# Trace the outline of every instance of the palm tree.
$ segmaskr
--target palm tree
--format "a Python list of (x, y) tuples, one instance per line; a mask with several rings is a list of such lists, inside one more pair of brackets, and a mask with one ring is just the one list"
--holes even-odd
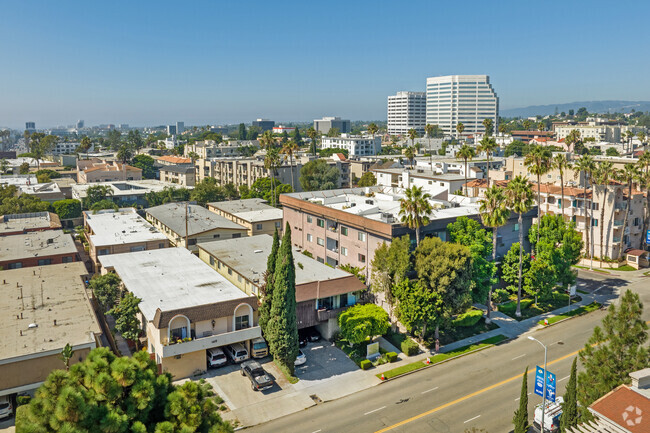
[(374, 137), (378, 130), (378, 126), (373, 122), (374, 123), (370, 123), (367, 128), (369, 134), (371, 134), (374, 140)]
[(483, 125), (485, 130), (485, 136), (488, 137), (492, 135), (494, 127), (493, 122), (493, 120), (489, 118), (485, 118), (482, 122)]
[(537, 127), (539, 132), (543, 132), (546, 128), (545, 123), (541, 121), (537, 124)]
[(272, 205), (276, 207), (275, 192), (275, 170), (278, 166), (280, 161), (279, 152), (278, 148), (276, 146), (272, 146), (267, 149), (266, 154), (264, 158), (264, 167), (270, 172), (271, 178), (271, 183)]
[(67, 343), (60, 353), (60, 357), (62, 361), (63, 361), (67, 371), (68, 369), (69, 371), (69, 367), (70, 359), (74, 356), (74, 352), (70, 344), (68, 343)]
[[(580, 131), (576, 130), (571, 130), (567, 135), (565, 138), (565, 144), (567, 148), (567, 151), (575, 151), (575, 147), (580, 141), (581, 143), (581, 136)], [(573, 146), (573, 149), (570, 147)]]
[(644, 146), (646, 138), (646, 134), (642, 131), (641, 131), (637, 133), (637, 137), (641, 143), (642, 146)]
[(127, 164), (131, 159), (133, 157), (133, 153), (129, 145), (123, 144), (118, 151), (116, 155), (117, 159), (121, 161), (123, 164)]
[(503, 135), (507, 132), (507, 128), (505, 124), (501, 123), (498, 127), (498, 131)]
[(435, 125), (430, 124), (426, 124), (425, 127), (425, 132), (428, 140), (429, 148), (430, 162), (431, 170), (433, 170), (433, 155), (431, 147), (431, 143), (430, 139), (431, 139), (436, 127), (433, 126)]
[[(612, 178), (613, 168), (613, 164), (608, 161), (598, 163), (594, 175), (594, 184), (602, 185), (602, 200), (600, 206), (600, 267), (602, 267), (603, 260), (605, 257), (605, 251), (608, 251), (608, 248), (604, 248), (604, 234), (605, 208), (607, 200), (608, 186)], [(595, 187), (592, 187), (592, 201), (595, 194)]]
[(463, 123), (459, 122), (456, 126), (456, 129), (458, 133), (458, 138), (460, 143), (460, 140), (462, 136), (462, 134), (465, 128)]
[(418, 136), (418, 134), (416, 130), (412, 128), (408, 130), (408, 134), (409, 140), (410, 138), (412, 142), (411, 145), (414, 146), (414, 141)]
[(530, 130), (531, 126), (531, 121), (527, 119), (523, 121), (523, 127), (526, 131)]
[(410, 160), (411, 166), (411, 170), (413, 167), (413, 162), (416, 154), (415, 149), (413, 146), (409, 146), (409, 147), (405, 149), (404, 154), (406, 158)]
[[(477, 150), (479, 152), (485, 152), (487, 160), (487, 188), (491, 187), (490, 186), (490, 179), (489, 175), (490, 169), (490, 155), (495, 152), (498, 147), (495, 139), (488, 135), (486, 135), (481, 141), (479, 146)], [(485, 120), (491, 120), (490, 118)]]
[(432, 211), (432, 207), (429, 201), (431, 197), (428, 193), (423, 193), (422, 187), (413, 186), (405, 190), (405, 197), (400, 200), (400, 210), (401, 222), (405, 224), (410, 228), (415, 230), (416, 238), (416, 245), (419, 245), (420, 239), (420, 228), (429, 224), (430, 220), (429, 215)]
[(639, 183), (639, 188), (644, 188), (646, 191), (646, 212), (644, 220), (643, 229), (642, 233), (645, 234), (642, 236), (643, 240), (644, 249), (647, 250), (648, 242), (647, 237), (647, 233), (650, 227), (650, 173), (647, 171), (643, 172), (640, 172), (638, 177)]
[(634, 133), (630, 130), (627, 130), (624, 135), (627, 140), (628, 146), (627, 152), (630, 152), (632, 149), (632, 138), (634, 137)]
[(317, 143), (316, 141), (319, 135), (319, 134), (313, 127), (309, 127), (311, 128), (307, 129), (306, 134), (311, 140), (310, 152), (315, 156), (316, 154), (317, 147)]
[(637, 164), (637, 168), (641, 171), (645, 171), (647, 174), (650, 170), (650, 151), (644, 151), (638, 159)]
[(559, 153), (555, 155), (552, 161), (552, 168), (553, 168), (559, 171), (561, 184), (561, 194), (560, 209), (563, 220), (564, 220), (564, 209), (565, 205), (564, 194), (564, 173), (570, 166), (565, 154)]
[[(486, 227), (492, 227), (493, 241), (492, 262), (496, 264), (496, 256), (498, 232), (498, 227), (505, 225), (507, 222), (511, 211), (506, 206), (506, 198), (503, 189), (495, 185), (486, 189), (484, 197), (479, 201), (480, 207), (481, 220)], [(486, 322), (491, 323), (490, 314), (492, 307), (492, 285), (488, 293)]]
[(552, 154), (546, 146), (535, 145), (526, 156), (524, 162), (525, 166), (527, 166), (530, 173), (536, 175), (537, 179), (537, 203), (538, 207), (537, 226), (537, 243), (539, 243), (541, 215), (541, 176), (549, 171), (551, 167), (552, 158)]
[(533, 192), (530, 184), (525, 177), (519, 175), (509, 182), (505, 190), (506, 203), (509, 209), (518, 214), (519, 246), (518, 286), (517, 301), (516, 316), (521, 318), (521, 309), (520, 305), (521, 301), (522, 274), (523, 254), (523, 214), (529, 211), (533, 204)]
[(299, 147), (294, 141), (287, 141), (283, 146), (280, 151), (282, 153), (288, 156), (290, 160), (291, 167), (290, 168), (291, 176), (292, 188), (295, 192), (294, 172), (293, 159), (294, 154), (298, 151)]
[(475, 154), (474, 149), (466, 144), (463, 144), (460, 148), (455, 155), (456, 159), (460, 159), (464, 160), (464, 164), (465, 168), (464, 172), (465, 182), (465, 194), (467, 197), (467, 186), (468, 160), (471, 160)]
[(581, 171), (584, 175), (583, 192), (585, 223), (585, 247), (586, 255), (589, 255), (590, 238), (589, 237), (591, 223), (587, 209), (588, 209), (587, 187), (595, 167), (592, 157), (589, 155), (582, 155), (578, 161), (574, 164), (574, 177), (578, 176)]
[(625, 184), (627, 184), (627, 192), (626, 209), (622, 228), (621, 241), (621, 248), (620, 253), (622, 253), (624, 249), (623, 247), (625, 235), (625, 231), (627, 227), (630, 212), (631, 208), (632, 190), (633, 183), (638, 177), (639, 173), (636, 167), (632, 164), (626, 164), (621, 171), (619, 176), (619, 180)]

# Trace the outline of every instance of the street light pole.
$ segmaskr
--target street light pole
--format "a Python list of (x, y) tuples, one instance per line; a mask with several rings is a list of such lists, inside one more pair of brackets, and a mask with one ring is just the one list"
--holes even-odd
[(546, 402), (546, 395), (547, 373), (547, 346), (542, 343), (538, 340), (531, 336), (527, 336), (529, 340), (535, 341), (541, 345), (544, 349), (544, 368), (543, 391), (543, 402), (542, 406), (541, 425), (541, 433), (544, 433), (545, 410)]

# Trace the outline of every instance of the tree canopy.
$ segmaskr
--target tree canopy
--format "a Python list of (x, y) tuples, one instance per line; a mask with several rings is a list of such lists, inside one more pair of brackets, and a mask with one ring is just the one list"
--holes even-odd
[(365, 304), (363, 305), (356, 305), (349, 308), (339, 314), (338, 321), (341, 337), (352, 344), (358, 344), (373, 336), (382, 335), (388, 331), (389, 327), (388, 313), (382, 308), (375, 304)]
[(362, 175), (358, 182), (358, 186), (361, 187), (366, 187), (373, 186), (377, 184), (377, 180), (373, 172), (368, 171)]
[(245, 185), (240, 186), (239, 193), (242, 199), (255, 198), (262, 198), (269, 203), (278, 203), (278, 199), (280, 194), (293, 192), (293, 190), (289, 184), (276, 184), (274, 190), (272, 187), (272, 180), (268, 178), (258, 178), (253, 184), (251, 188), (249, 188)]
[(308, 162), (301, 168), (299, 181), (304, 191), (312, 191), (329, 190), (334, 189), (338, 186), (338, 182), (340, 173), (338, 169), (334, 166), (329, 166), (326, 161), (319, 159)]
[(16, 185), (0, 185), (0, 215), (15, 214), (47, 211), (49, 208), (49, 203), (45, 202), (34, 196), (27, 194), (22, 194), (18, 197), (18, 191)]
[(121, 279), (114, 273), (108, 273), (104, 275), (96, 274), (90, 281), (89, 285), (103, 312), (106, 312), (110, 310), (115, 306), (120, 294), (120, 287)]
[(151, 156), (143, 154), (139, 154), (134, 157), (131, 162), (131, 166), (142, 169), (142, 177), (146, 179), (155, 179), (155, 171), (154, 166), (155, 160)]
[(58, 215), (60, 219), (64, 219), (77, 218), (81, 216), (82, 211), (81, 207), (81, 203), (77, 200), (73, 199), (65, 199), (54, 202), (52, 205), (54, 212)]

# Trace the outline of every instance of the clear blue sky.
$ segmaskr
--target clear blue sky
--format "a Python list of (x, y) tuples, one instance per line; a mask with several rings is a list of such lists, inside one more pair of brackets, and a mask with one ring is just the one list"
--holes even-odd
[(24, 129), (24, 121), (35, 120), (38, 127), (72, 123), (77, 119), (85, 119), (87, 125), (102, 123), (128, 123), (132, 125), (157, 125), (183, 120), (188, 124), (224, 124), (266, 117), (277, 121), (308, 120), (325, 115), (338, 115), (353, 119), (386, 119), (386, 96), (400, 90), (424, 90), (426, 77), (447, 74), (489, 74), (504, 108), (599, 99), (650, 100), (650, 47), (647, 27), (650, 5), (647, 1), (443, 1), (208, 1), (3, 1), (0, 5), (0, 124)]

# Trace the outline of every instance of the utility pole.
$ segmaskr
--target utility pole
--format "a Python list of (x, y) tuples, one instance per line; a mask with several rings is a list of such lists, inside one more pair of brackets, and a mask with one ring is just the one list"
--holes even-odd
[(541, 345), (544, 349), (544, 368), (543, 391), (543, 401), (542, 405), (541, 424), (541, 433), (545, 432), (544, 431), (544, 420), (545, 416), (546, 396), (547, 374), (547, 347), (542, 343), (538, 340), (531, 336), (527, 336), (529, 340), (535, 341)]

